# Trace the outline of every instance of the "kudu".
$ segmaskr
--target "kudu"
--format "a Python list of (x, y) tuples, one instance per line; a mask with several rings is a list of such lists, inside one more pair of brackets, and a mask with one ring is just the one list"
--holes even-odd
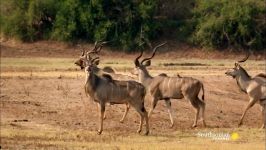
[[(74, 63), (82, 69), (84, 69), (86, 64), (86, 60), (85, 56), (88, 55), (89, 55), (88, 59), (91, 59), (92, 56), (90, 55), (95, 54), (99, 54), (104, 44), (108, 43), (106, 42), (100, 42), (96, 41), (93, 49), (87, 52), (83, 49), (82, 48), (82, 53), (78, 60), (74, 61), (76, 62)], [(133, 79), (128, 76), (122, 75), (115, 73), (115, 72), (112, 68), (107, 66), (107, 67), (102, 68), (102, 69), (100, 68), (96, 65), (92, 66), (91, 69), (93, 69), (94, 73), (98, 74), (96, 75), (108, 74), (112, 76), (112, 78), (119, 80), (129, 80)], [(126, 116), (129, 110), (130, 106), (129, 104), (126, 104), (125, 109), (125, 111), (121, 119), (120, 120), (121, 123), (124, 122)], [(104, 119), (106, 118), (106, 114), (104, 114)]]
[[(180, 99), (184, 98), (188, 100), (189, 100), (192, 105), (196, 110), (196, 113), (194, 122), (192, 126), (192, 127), (196, 127), (197, 125), (198, 117), (201, 109), (201, 115), (204, 127), (206, 125), (204, 119), (205, 104), (204, 99), (204, 88), (202, 82), (196, 79), (189, 77), (171, 77), (159, 75), (154, 77), (151, 76), (146, 68), (146, 67), (151, 65), (151, 60), (155, 55), (157, 49), (162, 46), (166, 44), (166, 42), (155, 47), (153, 50), (152, 56), (148, 58), (143, 59), (140, 63), (139, 60), (143, 54), (143, 51), (141, 51), (140, 55), (134, 60), (136, 72), (137, 73), (139, 78), (139, 82), (143, 84), (145, 87), (147, 91), (149, 91), (152, 98), (151, 100), (152, 104), (151, 109), (149, 112), (149, 117), (150, 119), (151, 115), (157, 104), (158, 100), (164, 100), (169, 113), (171, 124), (171, 128), (174, 124), (173, 118), (172, 116), (171, 103), (170, 99)], [(202, 100), (198, 98), (199, 93), (202, 88), (203, 95), (202, 96)]]
[(238, 126), (242, 125), (244, 116), (247, 112), (247, 110), (251, 108), (257, 102), (259, 102), (261, 107), (262, 117), (263, 124), (262, 124), (261, 128), (265, 128), (265, 126), (266, 118), (265, 120), (266, 114), (266, 75), (261, 73), (262, 74), (259, 74), (254, 77), (249, 76), (249, 75), (243, 67), (241, 67), (240, 63), (244, 62), (248, 59), (250, 54), (248, 53), (246, 57), (243, 59), (235, 63), (235, 67), (229, 70), (225, 73), (226, 75), (231, 76), (236, 79), (237, 85), (245, 94), (246, 92), (249, 98), (249, 102), (244, 111), (242, 115), (238, 124)]
[[(75, 64), (79, 66), (82, 69), (84, 69), (85, 65), (84, 56), (85, 58), (85, 53), (90, 54), (98, 54), (101, 50), (104, 44), (109, 43), (107, 42), (100, 42), (100, 44), (97, 40), (94, 45), (94, 48), (91, 50), (87, 52), (86, 52), (84, 48), (82, 48), (82, 53), (79, 59), (75, 61)], [(108, 73), (115, 73), (115, 72), (111, 67), (107, 66), (108, 67), (105, 67), (102, 69), (96, 67), (95, 70), (95, 71), (99, 72), (102, 71)]]
[(144, 98), (146, 94), (146, 92), (145, 87), (141, 84), (135, 81), (123, 81), (113, 80), (111, 76), (110, 75), (106, 75), (100, 76), (95, 73), (93, 68), (99, 64), (99, 57), (97, 57), (92, 59), (88, 59), (85, 56), (86, 60), (86, 64), (85, 71), (86, 75), (85, 88), (85, 92), (90, 96), (92, 100), (98, 103), (100, 108), (100, 123), (99, 127), (98, 134), (101, 134), (103, 129), (103, 117), (105, 110), (105, 105), (106, 103), (117, 104), (128, 104), (135, 108), (136, 110), (139, 114), (141, 118), (140, 121), (139, 128), (136, 132), (140, 133), (142, 129), (143, 122), (144, 118), (146, 122), (146, 130), (145, 135), (148, 135), (149, 131), (149, 126), (148, 115), (144, 106)]

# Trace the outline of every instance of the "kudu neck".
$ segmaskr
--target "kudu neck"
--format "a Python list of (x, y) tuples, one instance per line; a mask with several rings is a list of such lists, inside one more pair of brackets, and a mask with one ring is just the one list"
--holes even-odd
[(97, 87), (97, 83), (99, 79), (99, 77), (92, 71), (88, 72), (86, 72), (86, 74), (85, 85), (89, 88), (93, 90), (95, 90), (96, 85)]
[(146, 68), (142, 69), (139, 69), (139, 82), (141, 83), (146, 87), (148, 87), (150, 84), (153, 78), (146, 69)]
[(244, 69), (240, 68), (239, 72), (240, 70), (240, 72), (238, 76), (236, 76), (236, 80), (239, 87), (242, 91), (246, 93), (248, 91), (246, 91), (249, 84), (249, 82), (251, 79), (251, 78), (248, 74)]

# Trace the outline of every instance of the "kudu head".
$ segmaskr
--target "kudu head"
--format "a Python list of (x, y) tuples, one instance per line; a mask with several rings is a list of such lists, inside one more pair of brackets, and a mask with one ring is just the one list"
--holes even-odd
[(139, 75), (141, 73), (147, 73), (147, 71), (146, 67), (150, 66), (151, 64), (151, 60), (155, 55), (156, 52), (159, 47), (161, 47), (167, 43), (168, 42), (163, 42), (165, 43), (160, 44), (155, 47), (154, 46), (153, 52), (151, 57), (144, 58), (140, 63), (139, 59), (142, 57), (143, 53), (143, 49), (141, 52), (139, 56), (134, 60), (135, 66), (134, 74), (137, 75)]
[(86, 63), (84, 63), (88, 60), (86, 59), (92, 59), (92, 55), (94, 54), (98, 54), (101, 50), (104, 44), (108, 43), (106, 42), (100, 42), (96, 41), (94, 45), (94, 48), (91, 50), (87, 52), (86, 52), (84, 48), (82, 48), (82, 52), (80, 57), (75, 62), (75, 64), (81, 68), (82, 69), (84, 69), (86, 67)]
[(89, 72), (93, 72), (96, 71), (98, 67), (97, 67), (99, 64), (99, 57), (98, 56), (94, 58), (91, 57), (90, 54), (87, 54), (85, 57), (85, 71), (91, 73)]
[(224, 73), (227, 74), (225, 75), (232, 76), (233, 78), (237, 78), (235, 77), (242, 75), (240, 74), (245, 73), (247, 76), (246, 70), (245, 72), (244, 68), (241, 67), (240, 63), (244, 62), (249, 58), (250, 54), (251, 53), (247, 53), (245, 58), (243, 58), (243, 59), (236, 62), (235, 63), (235, 67), (231, 69), (230, 69)]

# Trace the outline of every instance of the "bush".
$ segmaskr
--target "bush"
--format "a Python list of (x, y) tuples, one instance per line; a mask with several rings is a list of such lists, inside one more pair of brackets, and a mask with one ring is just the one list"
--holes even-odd
[(5, 36), (12, 37), (16, 37), (21, 40), (26, 41), (32, 41), (42, 39), (47, 39), (51, 38), (55, 40), (69, 41), (84, 40), (92, 41), (99, 40), (107, 40), (112, 41), (113, 45), (116, 46), (122, 47), (126, 50), (131, 50), (139, 46), (144, 41), (148, 41), (156, 36), (156, 31), (158, 27), (153, 19), (156, 7), (157, 1), (151, 0), (136, 1), (124, 0), (92, 0), (88, 1), (82, 0), (60, 0), (56, 1), (52, 0), (4, 0), (1, 4), (1, 8), (10, 7), (2, 11), (1, 10), (0, 22), (2, 27), (1, 31)]
[[(89, 1), (69, 0), (65, 0), (62, 4), (56, 16), (56, 20), (54, 30), (53, 38), (55, 39), (71, 41), (79, 39), (83, 39), (92, 41), (101, 40), (107, 40), (112, 41), (112, 45), (121, 47), (125, 50), (131, 50), (139, 46), (142, 41), (148, 40), (156, 36), (155, 32), (157, 28), (156, 24), (153, 20), (153, 15), (155, 11), (155, 7), (156, 1), (148, 0), (143, 1), (115, 0), (95, 0)], [(143, 40), (141, 37), (141, 28), (142, 30), (142, 34)]]
[(1, 21), (0, 20), (1, 26), (1, 31), (5, 36), (10, 37), (14, 37), (20, 40), (25, 41), (32, 41), (40, 39), (48, 39), (52, 28), (52, 24), (55, 18), (56, 10), (57, 3), (52, 0), (18, 0), (20, 1), (14, 0), (3, 0), (1, 4), (1, 13), (0, 17)]
[(215, 0), (211, 1), (207, 0), (199, 0), (195, 9), (195, 15), (194, 17), (197, 23), (196, 28), (194, 34), (194, 42), (203, 46), (217, 48), (226, 48), (230, 47), (243, 48), (248, 48), (261, 49), (265, 48), (266, 44), (265, 38), (266, 28), (266, 23), (264, 19), (265, 9), (264, 0)]
[(13, 38), (17, 38), (23, 41), (32, 41), (44, 39), (49, 39), (72, 42), (75, 43), (80, 40), (89, 41), (104, 40), (111, 41), (112, 46), (123, 48), (124, 50), (129, 51), (144, 47), (143, 43), (149, 44), (150, 41), (160, 37), (172, 39), (184, 42), (191, 42), (200, 46), (216, 48), (226, 48), (230, 47), (241, 48), (266, 49), (266, 26), (265, 15), (266, 11), (264, 0), (168, 0), (170, 1), (157, 0), (60, 0), (1, 0), (0, 7), (1, 14), (0, 15), (1, 35)]
[(27, 40), (25, 39), (30, 39), (31, 36), (28, 28), (27, 23), (26, 12), (23, 10), (27, 9), (28, 5), (28, 2), (25, 0), (17, 1), (13, 0), (7, 1), (9, 0), (5, 0), (1, 1), (1, 32), (8, 37), (14, 37), (20, 39)]

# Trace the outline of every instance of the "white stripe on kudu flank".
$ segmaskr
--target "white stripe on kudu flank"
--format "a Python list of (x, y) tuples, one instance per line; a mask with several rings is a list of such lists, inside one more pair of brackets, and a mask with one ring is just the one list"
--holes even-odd
[(170, 83), (172, 78), (169, 78), (168, 85), (168, 91), (170, 88)]
[(180, 79), (176, 78), (175, 77), (176, 81), (175, 86), (176, 90), (178, 87), (178, 80)]
[(165, 77), (163, 81), (163, 86), (162, 90), (166, 89), (165, 88), (165, 79), (166, 81)]

